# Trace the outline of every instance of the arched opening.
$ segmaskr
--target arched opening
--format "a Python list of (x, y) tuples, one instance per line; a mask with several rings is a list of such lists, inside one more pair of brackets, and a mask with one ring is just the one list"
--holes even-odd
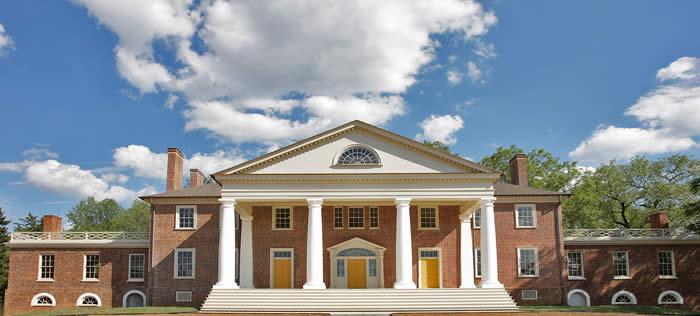
[(330, 288), (349, 288), (353, 289), (372, 288), (383, 288), (383, 255), (385, 248), (357, 237), (329, 248), (331, 262), (330, 277), (331, 281)]
[(31, 306), (54, 306), (56, 305), (56, 301), (54, 297), (50, 294), (46, 293), (40, 293), (38, 294), (37, 294), (33, 297), (31, 302)]
[(124, 294), (123, 299), (123, 307), (142, 307), (146, 306), (146, 297), (144, 293), (138, 290), (131, 290)]
[(633, 305), (637, 304), (637, 300), (634, 294), (630, 292), (626, 291), (619, 291), (613, 295), (611, 303), (615, 305)]
[(334, 165), (339, 166), (376, 166), (381, 164), (381, 161), (377, 152), (369, 147), (362, 145), (356, 144), (347, 147), (338, 155), (334, 162)]
[(99, 296), (95, 294), (91, 293), (84, 293), (78, 298), (76, 302), (76, 306), (94, 307), (98, 307), (101, 306), (101, 300)]
[(574, 289), (574, 290), (569, 291), (567, 295), (567, 305), (572, 306), (590, 306), (590, 297), (588, 293), (583, 290), (578, 289)]
[(662, 305), (663, 304), (684, 304), (682, 296), (677, 292), (672, 290), (668, 290), (661, 293), (658, 298), (658, 304)]

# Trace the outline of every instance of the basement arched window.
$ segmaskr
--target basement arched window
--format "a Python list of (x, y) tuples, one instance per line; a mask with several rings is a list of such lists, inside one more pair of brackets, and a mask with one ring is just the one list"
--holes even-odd
[(36, 295), (32, 298), (31, 305), (32, 306), (55, 306), (55, 299), (51, 294), (45, 293), (41, 293)]
[(683, 299), (681, 295), (677, 292), (676, 291), (668, 290), (669, 291), (665, 291), (660, 294), (658, 300), (658, 304), (683, 304)]
[(354, 165), (376, 165), (380, 164), (379, 157), (375, 151), (365, 146), (358, 145), (354, 145), (345, 149), (338, 157), (336, 164), (339, 165), (351, 166)]
[(101, 306), (101, 301), (98, 295), (91, 293), (86, 293), (81, 295), (78, 299), (76, 303), (76, 306)]

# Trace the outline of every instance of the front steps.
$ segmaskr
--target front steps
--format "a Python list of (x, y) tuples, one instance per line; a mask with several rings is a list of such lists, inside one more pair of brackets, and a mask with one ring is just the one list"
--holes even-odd
[(199, 311), (209, 313), (260, 312), (407, 312), (434, 311), (512, 311), (518, 308), (505, 289), (483, 289), (479, 288), (469, 289), (449, 288), (451, 289), (404, 289), (400, 290), (392, 289), (337, 289), (315, 290), (287, 289), (213, 289)]

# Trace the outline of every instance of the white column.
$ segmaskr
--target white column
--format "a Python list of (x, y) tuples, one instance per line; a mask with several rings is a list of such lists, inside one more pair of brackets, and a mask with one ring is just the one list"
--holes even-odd
[(235, 199), (229, 198), (221, 198), (219, 201), (221, 202), (219, 222), (218, 277), (218, 281), (213, 287), (220, 288), (236, 289), (239, 288), (235, 280), (236, 263), (235, 256), (236, 243), (235, 216)]
[(412, 242), (410, 218), (410, 198), (396, 198), (395, 203), (397, 208), (396, 239), (396, 280), (394, 284), (394, 288), (399, 289), (415, 289), (417, 285), (413, 282), (412, 275)]
[(240, 266), (240, 273), (239, 280), (241, 288), (253, 288), (253, 250), (252, 227), (252, 223), (253, 217), (241, 215), (241, 241), (239, 254)]
[(495, 198), (491, 197), (480, 199), (481, 209), (481, 228), (480, 243), (482, 271), (481, 283), (478, 285), (482, 288), (502, 288), (503, 286), (498, 279), (498, 273), (497, 250), (494, 211), (494, 204)]
[(321, 212), (323, 199), (318, 198), (311, 199), (306, 199), (309, 206), (308, 215), (307, 246), (307, 259), (306, 268), (307, 280), (303, 287), (305, 289), (325, 289), (326, 286), (323, 280), (323, 250), (322, 227), (322, 216)]
[(473, 248), (472, 227), (470, 220), (473, 216), (469, 215), (462, 215), (459, 217), (460, 221), (460, 269), (461, 281), (460, 288), (475, 288), (474, 273), (474, 263), (473, 256), (474, 252)]

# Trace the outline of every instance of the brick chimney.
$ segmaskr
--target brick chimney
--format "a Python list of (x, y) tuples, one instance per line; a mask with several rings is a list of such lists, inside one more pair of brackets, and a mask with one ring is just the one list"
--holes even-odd
[(181, 189), (183, 185), (183, 172), (184, 156), (182, 152), (177, 148), (172, 147), (168, 149), (167, 173), (166, 184), (166, 191), (168, 192)]
[(509, 163), (511, 175), (511, 183), (515, 185), (524, 186), (528, 186), (527, 160), (526, 154), (516, 154), (511, 159)]
[(58, 216), (54, 215), (43, 215), (42, 220), (43, 232), (61, 232), (62, 230), (62, 218)]
[(198, 169), (190, 169), (189, 182), (189, 187), (196, 187), (201, 185), (204, 184), (205, 174)]
[(659, 211), (651, 214), (648, 217), (648, 222), (650, 223), (650, 227), (654, 229), (665, 229), (669, 228), (669, 218), (668, 213), (663, 211)]

